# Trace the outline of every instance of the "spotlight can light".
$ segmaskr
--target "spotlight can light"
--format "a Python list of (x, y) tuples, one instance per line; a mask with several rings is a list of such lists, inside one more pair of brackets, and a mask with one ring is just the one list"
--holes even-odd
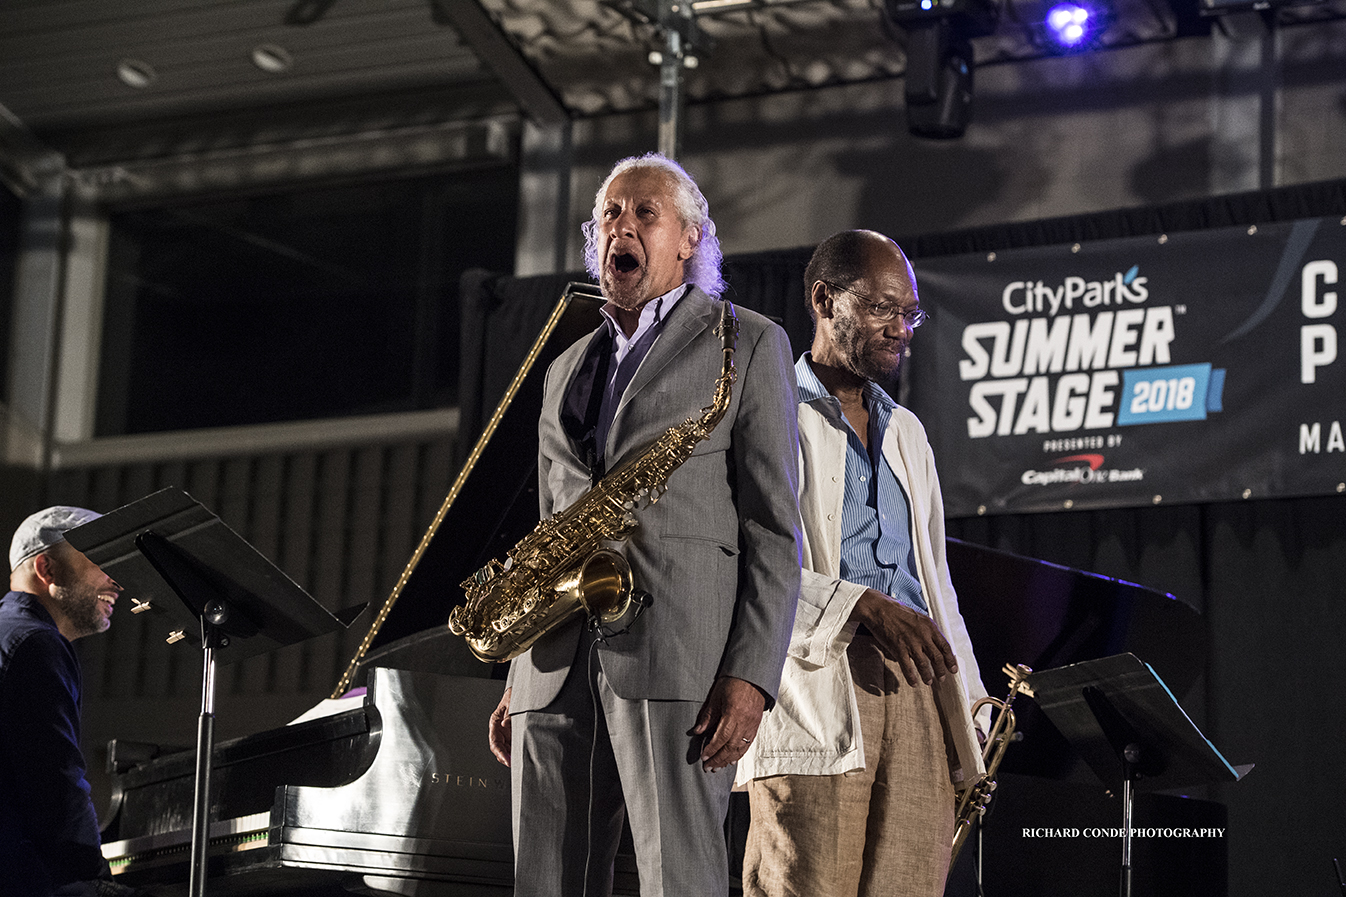
[(1059, 6), (1050, 11), (1048, 18), (1048, 25), (1060, 36), (1067, 41), (1072, 43), (1078, 40), (1083, 34), (1084, 27), (1089, 18), (1088, 11), (1081, 7), (1075, 6)]
[(886, 17), (906, 33), (906, 68), (904, 76), (904, 97), (909, 131), (917, 136), (944, 139), (960, 137), (971, 119), (974, 55), (971, 38), (994, 35), (1000, 14), (1000, 0), (882, 0)]
[(1045, 36), (1053, 44), (1063, 49), (1074, 49), (1087, 45), (1105, 25), (1106, 16), (1077, 3), (1059, 3), (1051, 8), (1045, 18)]

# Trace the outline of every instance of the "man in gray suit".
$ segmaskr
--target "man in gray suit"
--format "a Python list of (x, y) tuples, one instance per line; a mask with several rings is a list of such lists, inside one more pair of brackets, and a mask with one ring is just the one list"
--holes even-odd
[[(722, 829), (734, 773), (714, 774), (737, 762), (754, 738), (764, 709), (773, 703), (788, 644), (800, 582), (795, 384), (787, 338), (781, 328), (753, 312), (738, 308), (737, 382), (727, 411), (712, 433), (668, 479), (666, 495), (636, 514), (639, 526), (621, 546), (638, 587), (651, 594), (650, 606), (622, 633), (600, 635), (579, 619), (547, 635), (512, 663), (509, 686), (490, 723), (491, 749), (512, 771), (517, 895), (608, 895), (623, 817), (631, 824), (643, 897), (697, 897), (727, 893), (727, 852)], [(563, 353), (548, 372), (539, 431), (539, 491), (543, 518), (570, 507), (603, 475), (709, 404), (722, 367), (720, 251), (704, 197), (682, 167), (662, 156), (650, 155), (620, 161), (599, 190), (587, 230), (586, 263), (607, 297), (604, 325)]]

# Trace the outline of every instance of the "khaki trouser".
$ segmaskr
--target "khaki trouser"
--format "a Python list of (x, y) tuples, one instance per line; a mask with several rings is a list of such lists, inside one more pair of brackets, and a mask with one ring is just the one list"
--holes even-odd
[(943, 726), (930, 686), (908, 686), (898, 666), (884, 658), (871, 637), (858, 635), (847, 652), (855, 685), (866, 763), (865, 769), (834, 776), (783, 775), (754, 780), (749, 786), (752, 819), (746, 846), (743, 882), (746, 897), (939, 897), (943, 893), (954, 827), (954, 798)]

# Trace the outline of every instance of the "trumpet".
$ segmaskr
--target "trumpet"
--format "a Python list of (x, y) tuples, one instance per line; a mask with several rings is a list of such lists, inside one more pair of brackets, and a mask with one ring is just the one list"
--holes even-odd
[(1022, 693), (1032, 696), (1032, 691), (1025, 680), (1033, 671), (1023, 664), (1013, 666), (1007, 663), (1002, 670), (1009, 678), (1009, 692), (1004, 700), (988, 697), (975, 701), (971, 712), (974, 717), (984, 704), (1000, 709), (983, 745), (983, 761), (986, 773), (961, 793), (956, 806), (956, 824), (950, 859), (951, 866), (971, 830), (972, 824), (982, 816), (990, 801), (996, 787), (995, 774), (1015, 731), (1015, 716), (1011, 705), (1017, 694)]

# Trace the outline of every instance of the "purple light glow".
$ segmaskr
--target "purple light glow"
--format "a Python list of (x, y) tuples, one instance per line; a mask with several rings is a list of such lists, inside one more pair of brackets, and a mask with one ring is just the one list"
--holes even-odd
[(1091, 13), (1087, 8), (1071, 3), (1054, 6), (1047, 15), (1046, 22), (1054, 39), (1063, 46), (1075, 46), (1086, 37)]

